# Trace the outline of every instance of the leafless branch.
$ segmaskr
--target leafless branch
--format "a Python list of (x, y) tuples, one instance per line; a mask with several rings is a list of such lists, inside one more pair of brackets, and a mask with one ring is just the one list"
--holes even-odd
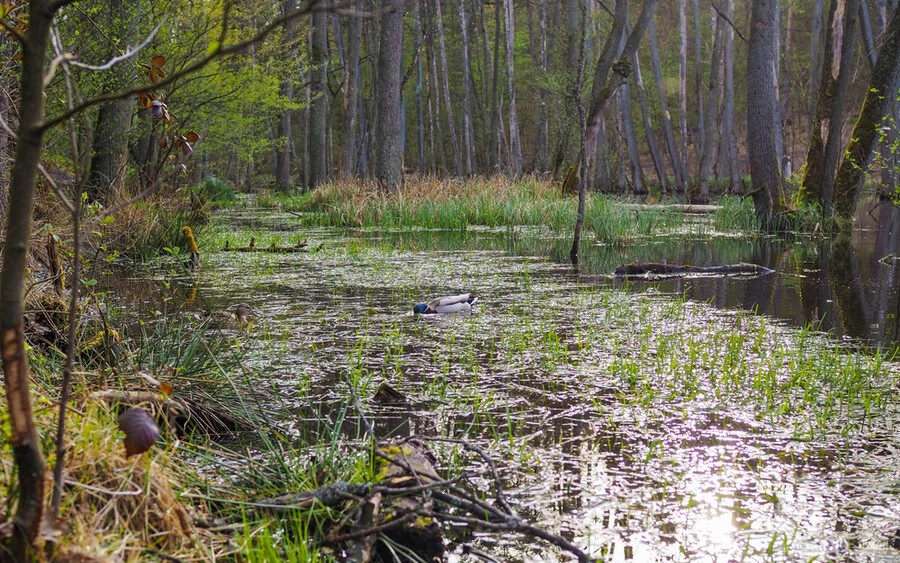
[(734, 31), (740, 39), (746, 43), (749, 41), (745, 38), (740, 31), (726, 14), (719, 9), (715, 2), (711, 0), (710, 4), (720, 18), (722, 18)]
[(164, 17), (151, 32), (145, 40), (137, 46), (126, 52), (112, 58), (105, 63), (101, 65), (96, 66), (78, 62), (74, 60), (70, 61), (71, 65), (76, 67), (94, 71), (101, 71), (110, 69), (118, 63), (129, 59), (138, 53), (149, 45), (155, 37), (168, 18)]

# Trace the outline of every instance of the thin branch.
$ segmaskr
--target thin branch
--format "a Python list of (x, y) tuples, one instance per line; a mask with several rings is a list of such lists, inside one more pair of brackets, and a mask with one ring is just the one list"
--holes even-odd
[(482, 448), (463, 439), (425, 436), (415, 436), (425, 441), (436, 441), (462, 445), (464, 449), (477, 453), (488, 466), (495, 484), (496, 493), (498, 502), (505, 512), (511, 516), (515, 516), (514, 512), (506, 500), (496, 465), (491, 457)]
[[(115, 93), (101, 95), (85, 101), (55, 117), (43, 123), (38, 129), (43, 132), (67, 120), (73, 115), (92, 107), (105, 102), (124, 99), (143, 91), (156, 89), (168, 85), (185, 76), (203, 68), (217, 58), (240, 53), (249, 46), (263, 40), (277, 28), (298, 17), (318, 11), (329, 11), (337, 9), (336, 6), (327, 6), (328, 2), (324, 0), (312, 0), (309, 4), (302, 8), (275, 19), (250, 38), (225, 47), (221, 47), (192, 64), (158, 82), (143, 85)], [(337, 5), (344, 5), (348, 0), (343, 0)]]
[(162, 19), (143, 42), (134, 48), (126, 52), (112, 58), (102, 65), (91, 65), (72, 60), (70, 64), (76, 67), (94, 71), (101, 71), (110, 69), (118, 63), (129, 59), (138, 53), (149, 45), (155, 37), (168, 18), (166, 15)]
[(711, 0), (710, 4), (720, 18), (724, 20), (734, 31), (737, 35), (744, 43), (748, 43), (747, 39), (745, 38), (737, 27), (725, 13), (721, 11), (714, 1)]

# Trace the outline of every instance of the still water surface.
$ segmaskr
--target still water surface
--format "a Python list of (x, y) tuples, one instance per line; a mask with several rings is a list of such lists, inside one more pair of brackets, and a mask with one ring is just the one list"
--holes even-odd
[[(736, 333), (750, 365), (774, 349), (839, 345), (888, 351), (898, 349), (898, 262), (884, 265), (877, 260), (900, 249), (897, 213), (887, 217), (889, 228), (861, 230), (846, 244), (681, 236), (639, 241), (628, 247), (586, 245), (580, 268), (567, 264), (568, 242), (531, 229), (402, 232), (307, 230), (293, 216), (244, 211), (217, 219), (235, 234), (232, 244), (244, 244), (242, 228), (323, 245), (321, 252), (296, 254), (203, 252), (203, 269), (198, 278), (171, 277), (167, 261), (140, 269), (129, 284), (116, 284), (124, 300), (145, 303), (144, 314), (164, 306), (184, 313), (248, 302), (264, 314), (245, 341), (250, 382), (246, 396), (297, 438), (311, 439), (348, 411), (347, 379), (357, 380), (380, 437), (420, 434), (465, 437), (489, 449), (499, 460), (508, 494), (523, 517), (566, 536), (593, 555), (610, 561), (851, 560), (900, 561), (900, 434), (898, 401), (890, 400), (864, 421), (852, 408), (824, 420), (811, 411), (771, 416), (753, 389), (735, 389), (724, 395), (706, 375), (725, 373), (727, 338)], [(625, 283), (608, 275), (615, 267), (633, 261), (718, 265), (743, 261), (767, 265), (776, 273), (756, 278), (702, 277)], [(472, 540), (499, 560), (566, 560), (565, 556), (533, 542), (460, 530), (456, 537)], [(409, 312), (414, 301), (467, 289), (482, 296), (476, 315), (418, 321)], [(384, 405), (370, 398), (383, 381), (407, 396), (407, 403)], [(900, 369), (889, 362), (877, 368), (885, 386), (897, 385)], [(361, 434), (350, 414), (342, 429), (349, 444)], [(793, 328), (811, 323), (830, 336), (811, 334)], [(457, 547), (453, 559), (468, 560)]]

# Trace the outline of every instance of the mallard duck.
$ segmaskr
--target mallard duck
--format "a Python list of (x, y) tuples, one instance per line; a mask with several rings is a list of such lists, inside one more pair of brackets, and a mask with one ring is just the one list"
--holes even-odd
[(433, 299), (427, 303), (417, 303), (413, 309), (414, 314), (440, 314), (463, 313), (470, 313), (473, 305), (477, 302), (477, 297), (471, 296), (470, 292), (453, 296), (440, 297)]
[(233, 313), (226, 311), (206, 311), (202, 316), (205, 320), (209, 320), (211, 326), (222, 328), (244, 328), (249, 325), (251, 321), (260, 316), (257, 310), (244, 303), (237, 305)]

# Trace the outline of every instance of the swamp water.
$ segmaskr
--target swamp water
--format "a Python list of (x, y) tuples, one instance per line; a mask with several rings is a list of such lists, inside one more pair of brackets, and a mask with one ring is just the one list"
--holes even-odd
[[(312, 442), (331, 439), (324, 430), (339, 424), (346, 444), (355, 444), (362, 434), (350, 399), (352, 386), (381, 438), (422, 434), (465, 438), (492, 452), (513, 508), (526, 520), (566, 537), (593, 556), (608, 561), (803, 560), (900, 561), (900, 366), (868, 348), (897, 349), (897, 267), (875, 264), (885, 244), (899, 254), (897, 228), (879, 248), (852, 247), (852, 265), (825, 247), (810, 249), (774, 241), (663, 239), (634, 244), (629, 250), (588, 245), (579, 271), (564, 263), (569, 244), (529, 229), (453, 232), (415, 231), (396, 232), (309, 230), (296, 217), (255, 211), (222, 214), (200, 237), (203, 270), (190, 278), (166, 259), (131, 272), (132, 280), (109, 280), (118, 296), (149, 318), (155, 308), (186, 315), (203, 308), (229, 309), (246, 301), (263, 314), (247, 334), (233, 333), (244, 355), (243, 402), (260, 410), (287, 435)], [(777, 274), (754, 279), (704, 278), (622, 284), (602, 274), (634, 260), (709, 265), (749, 260), (776, 268)], [(450, 535), (501, 560), (567, 561), (570, 557), (536, 540), (460, 529)], [(411, 304), (433, 296), (474, 291), (481, 298), (472, 316), (415, 319)], [(246, 245), (252, 233), (258, 246), (307, 240), (319, 252), (290, 254), (219, 252), (203, 246)], [(436, 442), (431, 446), (446, 468), (484, 470), (483, 463)], [(824, 318), (821, 329), (866, 340), (851, 342), (868, 353), (853, 356), (825, 334), (793, 326)], [(406, 396), (407, 402), (385, 405), (371, 398), (383, 381)], [(493, 499), (490, 479), (476, 475), (469, 482)], [(214, 390), (193, 389), (194, 394), (216, 400)], [(455, 560), (480, 560), (455, 548)], [(747, 313), (750, 307), (778, 318)]]

